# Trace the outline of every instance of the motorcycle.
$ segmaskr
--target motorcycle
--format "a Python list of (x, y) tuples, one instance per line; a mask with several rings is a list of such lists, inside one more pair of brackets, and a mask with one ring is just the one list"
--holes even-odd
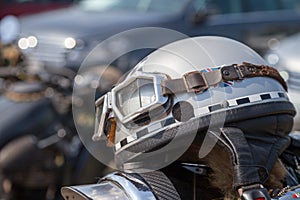
[[(111, 157), (107, 157), (114, 161), (115, 169), (119, 170), (100, 179), (97, 184), (62, 187), (61, 192), (65, 200), (116, 199), (138, 200), (143, 199), (163, 200), (198, 199), (210, 200), (221, 199), (227, 200), (238, 199), (245, 200), (300, 199), (299, 168), (299, 133), (289, 134), (292, 129), (295, 110), (292, 104), (285, 95), (286, 85), (278, 71), (271, 67), (243, 62), (249, 59), (248, 55), (256, 55), (252, 63), (261, 62), (261, 58), (250, 49), (227, 38), (209, 36), (182, 40), (165, 46), (143, 59), (121, 82), (95, 102), (96, 111), (94, 135), (82, 132), (82, 135), (89, 136), (99, 148), (94, 150), (94, 155), (106, 156), (102, 147), (111, 148)], [(251, 89), (246, 85), (225, 89), (224, 80), (238, 80), (243, 83), (247, 73), (251, 74), (252, 78), (258, 75), (275, 73), (279, 79), (270, 85), (280, 84), (281, 95), (270, 101), (256, 98), (251, 104), (250, 98), (254, 94), (265, 94), (271, 98), (268, 94), (272, 89), (265, 91), (265, 81), (262, 85), (254, 79), (248, 81), (255, 86)], [(186, 69), (180, 61), (202, 64), (213, 61), (214, 66), (223, 66), (208, 70), (191, 66)], [(242, 64), (223, 65), (225, 61), (231, 63), (236, 63), (237, 58), (243, 60)], [(218, 97), (214, 103), (210, 102), (218, 92), (226, 97)], [(228, 97), (232, 94), (239, 94), (241, 90), (253, 93)], [(224, 50), (229, 50), (235, 53), (223, 55)], [(192, 46), (191, 42), (198, 41), (198, 45)], [(230, 100), (238, 102), (231, 106)], [(209, 103), (202, 105), (206, 99)], [(204, 56), (199, 60), (198, 55)], [(257, 88), (263, 89), (258, 93)], [(193, 73), (198, 77), (191, 77)]]
[[(107, 175), (99, 180), (96, 184), (81, 185), (64, 187), (60, 190), (65, 200), (82, 200), (99, 199), (103, 200), (110, 199), (151, 199), (155, 200), (170, 199), (222, 199), (222, 193), (216, 188), (209, 186), (209, 181), (208, 181), (211, 170), (207, 165), (195, 163), (180, 162), (178, 161), (158, 171), (154, 171), (145, 173), (128, 173), (117, 171)], [(285, 200), (296, 199), (300, 199), (300, 164), (299, 166), (300, 160), (300, 132), (289, 134), (291, 142), (288, 148), (282, 153), (280, 157), (287, 171), (286, 180), (286, 186), (282, 189), (275, 189), (268, 191), (272, 199)], [(261, 200), (269, 198), (265, 196), (259, 196), (263, 194), (260, 190), (257, 190), (252, 199)]]
[[(72, 88), (76, 73), (71, 70), (64, 68), (56, 68), (30, 69), (30, 67), (19, 66), (13, 67), (9, 66), (0, 68), (0, 75), (3, 81), (3, 89), (0, 98), (0, 111), (2, 116), (0, 120), (0, 199), (59, 199), (59, 188), (64, 184), (87, 183), (93, 181), (95, 177), (104, 173), (109, 169), (95, 160), (84, 147), (77, 133), (73, 119), (71, 107), (72, 101)], [(89, 86), (84, 86), (83, 91), (87, 90)], [(98, 91), (100, 95), (105, 88)], [(102, 68), (97, 67), (98, 70)]]

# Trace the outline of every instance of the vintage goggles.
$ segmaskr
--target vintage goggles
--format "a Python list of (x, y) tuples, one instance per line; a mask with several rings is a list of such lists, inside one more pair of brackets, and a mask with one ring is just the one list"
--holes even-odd
[(136, 75), (131, 77), (125, 81), (118, 85), (109, 92), (96, 101), (96, 113), (95, 132), (93, 136), (93, 140), (105, 139), (106, 138), (113, 135), (116, 127), (116, 118), (123, 124), (131, 123), (138, 120), (141, 116), (149, 114), (149, 111), (154, 110), (159, 107), (163, 106), (168, 103), (169, 96), (164, 96), (162, 91), (161, 84), (163, 81), (167, 80), (167, 76), (163, 74), (159, 73), (142, 73), (138, 72)]
[[(269, 77), (276, 80), (287, 90), (286, 84), (277, 70), (271, 67), (263, 65), (254, 65), (250, 63), (244, 63), (240, 65), (235, 64), (227, 66), (220, 67), (216, 70), (207, 72), (194, 71), (184, 74), (180, 79), (168, 79), (167, 75), (160, 73), (148, 73), (140, 71), (135, 71), (135, 74), (118, 85), (109, 92), (96, 101), (96, 113), (95, 132), (93, 136), (93, 140), (108, 139), (113, 145), (117, 121), (126, 126), (126, 125), (134, 123), (144, 125), (148, 123), (140, 123), (148, 117), (149, 120), (149, 113), (152, 112), (152, 116), (161, 116), (167, 113), (172, 106), (172, 98), (174, 94), (183, 93), (201, 93), (210, 87), (222, 82), (227, 81), (242, 80), (246, 78), (259, 77)], [(162, 107), (165, 109), (158, 109)]]

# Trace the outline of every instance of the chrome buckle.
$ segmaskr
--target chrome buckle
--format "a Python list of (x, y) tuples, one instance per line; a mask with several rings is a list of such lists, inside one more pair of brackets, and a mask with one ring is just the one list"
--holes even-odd
[(193, 92), (198, 93), (202, 92), (207, 89), (209, 88), (209, 86), (205, 77), (203, 73), (198, 71), (194, 71), (187, 73), (183, 75), (183, 79), (187, 92)]

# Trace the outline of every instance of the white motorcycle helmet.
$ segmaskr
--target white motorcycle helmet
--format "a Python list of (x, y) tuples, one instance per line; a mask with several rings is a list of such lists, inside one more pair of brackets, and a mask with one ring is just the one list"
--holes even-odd
[(295, 114), (294, 108), (288, 99), (285, 83), (277, 71), (265, 65), (265, 61), (255, 52), (244, 44), (228, 38), (211, 36), (203, 36), (181, 40), (165, 46), (155, 51), (145, 58), (133, 68), (121, 82), (114, 87), (111, 91), (96, 101), (97, 110), (96, 129), (93, 140), (107, 139), (109, 144), (115, 148), (115, 153), (120, 162), (124, 163), (137, 155), (124, 159), (129, 151), (137, 154), (150, 151), (170, 141), (174, 135), (167, 133), (179, 127), (184, 127), (182, 135), (190, 131), (203, 130), (211, 125), (210, 117), (216, 113), (220, 118), (214, 123), (225, 123), (279, 113)]

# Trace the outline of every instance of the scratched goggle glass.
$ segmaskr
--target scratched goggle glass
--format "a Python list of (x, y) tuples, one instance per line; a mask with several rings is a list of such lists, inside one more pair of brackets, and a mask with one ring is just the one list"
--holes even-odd
[(96, 101), (96, 113), (95, 130), (93, 140), (106, 139), (109, 135), (111, 131), (115, 132), (116, 120), (126, 126), (131, 126), (140, 124), (146, 124), (150, 119), (153, 116), (157, 117), (162, 115), (170, 104), (170, 96), (164, 96), (163, 94), (161, 85), (162, 81), (167, 80), (167, 76), (163, 74), (153, 73), (154, 74), (142, 73), (132, 77), (121, 83)]

